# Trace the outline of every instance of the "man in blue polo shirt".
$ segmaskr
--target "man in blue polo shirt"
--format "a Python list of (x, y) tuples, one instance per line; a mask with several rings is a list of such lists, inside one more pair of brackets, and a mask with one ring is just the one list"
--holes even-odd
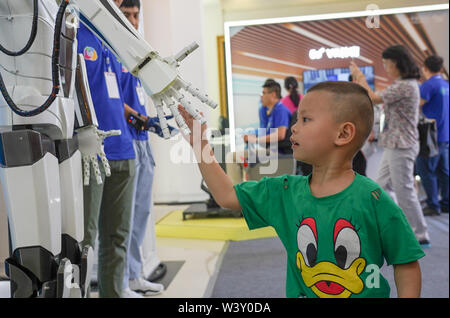
[(84, 221), (85, 231), (83, 244), (95, 245), (95, 241), (98, 233), (98, 277), (99, 297), (121, 297), (123, 278), (126, 261), (127, 240), (130, 229), (131, 207), (133, 196), (133, 181), (135, 173), (135, 156), (132, 139), (124, 117), (124, 109), (123, 94), (119, 85), (122, 71), (121, 66), (114, 55), (109, 51), (87, 27), (80, 23), (77, 36), (78, 44), (78, 53), (83, 54), (86, 62), (87, 73), (93, 102), (100, 129), (105, 131), (110, 130), (120, 130), (122, 135), (107, 138), (104, 143), (105, 152), (111, 168), (111, 176), (106, 178), (103, 170), (101, 171), (103, 183), (98, 185), (92, 172), (89, 186), (84, 186)]
[[(272, 79), (267, 79), (263, 86), (263, 91), (261, 97), (261, 106), (259, 110), (260, 130), (264, 133), (258, 136), (252, 135), (244, 135), (244, 142), (267, 144), (270, 143), (271, 138), (277, 141), (282, 141), (285, 137), (290, 124), (291, 116), (289, 109), (281, 103), (281, 87), (279, 83)], [(272, 129), (277, 129), (274, 131), (270, 129)]]
[[(424, 210), (424, 215), (435, 215), (441, 212), (448, 212), (449, 186), (449, 82), (443, 79), (440, 73), (443, 65), (443, 59), (438, 56), (430, 56), (424, 62), (423, 73), (426, 79), (420, 88), (422, 113), (427, 117), (436, 121), (438, 138), (439, 154), (433, 157), (424, 157), (418, 156), (416, 164), (417, 171), (421, 179), (427, 195), (427, 206)], [(441, 201), (438, 200), (438, 194), (440, 188)]]
[[(261, 161), (262, 158), (268, 158), (268, 154), (279, 153), (278, 143), (284, 139), (289, 128), (291, 117), (289, 109), (281, 103), (281, 85), (273, 79), (267, 79), (263, 85), (263, 91), (261, 95), (261, 106), (259, 110), (260, 129), (258, 131), (258, 135), (250, 134), (243, 136), (244, 142), (248, 144), (248, 150), (235, 152), (231, 152), (226, 155), (226, 168), (227, 174), (235, 185), (242, 182), (242, 175), (241, 166), (242, 160), (247, 160), (252, 164), (254, 154)], [(258, 146), (265, 145), (267, 149)], [(272, 144), (274, 140), (277, 144)]]

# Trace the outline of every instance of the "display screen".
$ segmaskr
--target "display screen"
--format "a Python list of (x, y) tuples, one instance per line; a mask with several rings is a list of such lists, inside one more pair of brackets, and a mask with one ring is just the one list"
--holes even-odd
[[(318, 83), (326, 81), (350, 81), (350, 72), (349, 68), (332, 68), (330, 69), (309, 70), (303, 71), (304, 92), (306, 93), (308, 89)], [(374, 83), (374, 70), (373, 66), (361, 66), (360, 69), (365, 76), (368, 83), (372, 90), (375, 90)]]

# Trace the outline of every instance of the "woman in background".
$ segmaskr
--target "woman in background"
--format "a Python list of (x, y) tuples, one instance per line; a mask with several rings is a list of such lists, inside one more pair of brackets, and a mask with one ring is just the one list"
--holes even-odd
[(397, 199), (398, 204), (402, 209), (415, 233), (418, 240), (422, 247), (428, 247), (430, 244), (427, 226), (414, 185), (414, 166), (419, 150), (418, 122), (419, 116), (420, 93), (418, 81), (420, 77), (419, 69), (407, 48), (399, 44), (386, 49), (381, 56), (384, 68), (388, 76), (393, 79), (393, 83), (381, 92), (373, 92), (363, 74), (354, 62), (349, 63), (353, 81), (367, 89), (373, 104), (384, 104), (385, 118), (384, 128), (378, 139), (378, 143), (384, 150), (376, 182), (386, 191)]
[(289, 95), (281, 99), (281, 103), (287, 107), (290, 111), (292, 115), (298, 108), (300, 101), (303, 96), (303, 95), (299, 94), (297, 90), (298, 90), (298, 81), (293, 77), (287, 77), (284, 81), (284, 85), (285, 89), (289, 92)]

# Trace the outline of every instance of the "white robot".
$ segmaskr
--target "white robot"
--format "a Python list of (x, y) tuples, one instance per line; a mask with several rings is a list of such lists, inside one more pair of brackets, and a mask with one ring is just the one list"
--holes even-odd
[(89, 164), (92, 163), (99, 184), (101, 180), (96, 155), (100, 157), (108, 176), (109, 166), (102, 146), (104, 138), (121, 133), (117, 131), (104, 132), (97, 129), (97, 121), (90, 94), (83, 56), (77, 56), (76, 32), (79, 20), (95, 33), (133, 74), (139, 77), (147, 93), (153, 100), (165, 138), (171, 138), (165, 116), (164, 106), (168, 107), (183, 133), (190, 134), (189, 129), (176, 108), (179, 103), (197, 119), (205, 122), (199, 112), (185, 97), (186, 92), (214, 108), (218, 105), (182, 79), (176, 70), (180, 62), (197, 47), (195, 43), (185, 48), (178, 55), (163, 59), (136, 31), (111, 0), (0, 0), (0, 178), (8, 217), (10, 244), (10, 256), (6, 262), (7, 272), (11, 281), (11, 297), (87, 297), (93, 252), (91, 247), (87, 246), (81, 249), (80, 243), (83, 238), (83, 167), (84, 171), (84, 185), (89, 181)]

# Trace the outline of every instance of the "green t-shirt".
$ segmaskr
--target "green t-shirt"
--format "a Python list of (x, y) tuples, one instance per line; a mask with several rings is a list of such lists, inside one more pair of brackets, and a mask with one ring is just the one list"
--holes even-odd
[(353, 183), (341, 192), (330, 196), (319, 198), (312, 195), (309, 185), (309, 176), (299, 176), (287, 175), (242, 183), (235, 186), (236, 193), (249, 229), (253, 229), (270, 226), (274, 228), (287, 251), (287, 264), (286, 297), (390, 297), (390, 286), (379, 270), (386, 259), (387, 265), (408, 263), (417, 260), (425, 255), (402, 211), (384, 191), (375, 182), (357, 173)]

